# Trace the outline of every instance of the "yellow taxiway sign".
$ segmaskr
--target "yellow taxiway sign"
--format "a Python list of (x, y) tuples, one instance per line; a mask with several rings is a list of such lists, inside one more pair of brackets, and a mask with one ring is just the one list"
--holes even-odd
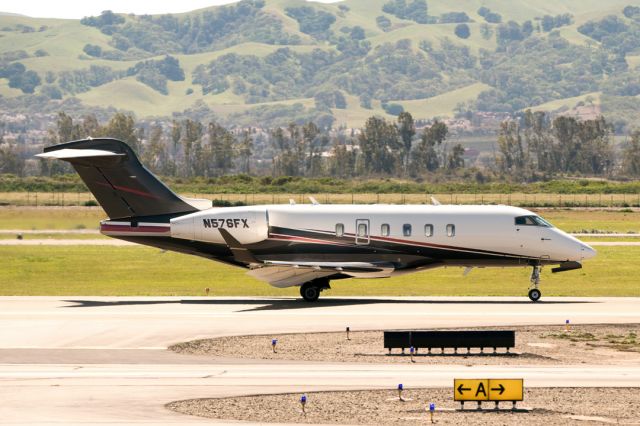
[(523, 379), (454, 379), (454, 401), (523, 401)]

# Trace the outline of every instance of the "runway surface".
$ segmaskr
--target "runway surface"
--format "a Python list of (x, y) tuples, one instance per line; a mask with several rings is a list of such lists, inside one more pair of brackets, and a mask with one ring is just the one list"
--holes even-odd
[(244, 334), (266, 334), (266, 349), (271, 338), (286, 332), (337, 331), (349, 326), (354, 330), (403, 328), (458, 327), (488, 325), (561, 324), (568, 318), (573, 323), (640, 323), (640, 298), (546, 298), (544, 302), (533, 304), (525, 298), (325, 298), (315, 305), (288, 298), (205, 298), (1, 297), (0, 302), (0, 424), (79, 424), (152, 423), (156, 424), (205, 423), (203, 419), (176, 414), (165, 409), (163, 404), (180, 399), (250, 394), (340, 389), (393, 388), (401, 382), (410, 387), (430, 387), (451, 386), (454, 377), (524, 377), (527, 386), (639, 386), (640, 367), (613, 367), (588, 365), (507, 367), (497, 366), (435, 366), (420, 364), (341, 364), (223, 359), (178, 355), (164, 350), (172, 343), (199, 338)]

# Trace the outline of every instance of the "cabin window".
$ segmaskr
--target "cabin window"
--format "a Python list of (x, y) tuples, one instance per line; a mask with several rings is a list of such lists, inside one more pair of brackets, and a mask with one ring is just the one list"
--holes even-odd
[(406, 237), (410, 237), (412, 233), (412, 228), (411, 224), (404, 224), (403, 227), (403, 235)]
[(338, 223), (340, 224), (336, 224), (335, 231), (336, 236), (338, 237), (342, 237), (344, 234), (344, 224)]
[(451, 224), (448, 224), (446, 227), (447, 236), (450, 237), (454, 237), (455, 235), (455, 225)]
[(515, 226), (533, 226), (550, 227), (554, 227), (550, 223), (538, 216), (521, 216), (515, 218)]
[(381, 236), (385, 236), (385, 237), (390, 235), (390, 225), (388, 224), (382, 224), (381, 227)]
[(368, 233), (367, 230), (367, 224), (365, 223), (360, 223), (358, 226), (358, 237), (366, 238)]
[(432, 224), (426, 224), (424, 228), (424, 233), (426, 237), (432, 237), (433, 235), (434, 228)]

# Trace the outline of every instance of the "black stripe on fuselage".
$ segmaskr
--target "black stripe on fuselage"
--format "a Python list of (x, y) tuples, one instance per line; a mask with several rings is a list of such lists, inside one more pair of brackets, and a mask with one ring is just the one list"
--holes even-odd
[[(409, 254), (443, 260), (463, 260), (510, 259), (518, 261), (522, 259), (527, 261), (536, 259), (515, 254), (472, 248), (420, 242), (390, 237), (370, 236), (369, 244), (355, 244), (355, 234), (346, 234), (341, 237), (336, 236), (334, 232), (310, 229), (298, 229), (278, 227), (270, 227), (269, 233), (270, 237), (277, 240), (279, 236), (288, 236), (292, 242), (296, 237), (300, 237), (299, 244), (304, 244), (305, 239), (325, 242), (332, 252), (363, 252), (382, 251), (388, 253)], [(319, 248), (308, 247), (315, 252), (325, 250), (325, 247)]]

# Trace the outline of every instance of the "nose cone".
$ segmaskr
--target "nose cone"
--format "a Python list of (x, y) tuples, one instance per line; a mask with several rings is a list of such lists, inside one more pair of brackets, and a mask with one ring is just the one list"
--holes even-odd
[(580, 245), (580, 256), (582, 260), (590, 259), (591, 258), (595, 257), (597, 253), (596, 250), (587, 244), (581, 242)]

